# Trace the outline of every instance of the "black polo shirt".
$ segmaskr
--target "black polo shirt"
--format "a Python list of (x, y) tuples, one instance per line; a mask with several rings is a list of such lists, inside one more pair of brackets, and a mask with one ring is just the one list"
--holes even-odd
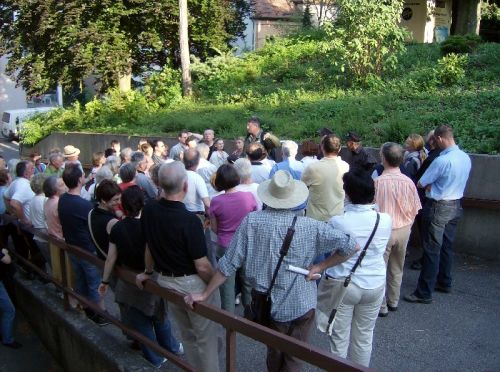
[(156, 271), (176, 276), (197, 274), (194, 261), (207, 255), (205, 238), (202, 224), (200, 219), (194, 213), (187, 211), (183, 202), (169, 201), (162, 198), (158, 201), (152, 201), (144, 207), (141, 218), (142, 229), (148, 245), (154, 260)]
[(126, 218), (116, 223), (111, 230), (109, 237), (109, 241), (115, 244), (117, 249), (117, 263), (133, 270), (139, 271), (143, 271), (145, 267), (144, 263), (145, 241), (140, 220), (133, 217), (126, 217)]

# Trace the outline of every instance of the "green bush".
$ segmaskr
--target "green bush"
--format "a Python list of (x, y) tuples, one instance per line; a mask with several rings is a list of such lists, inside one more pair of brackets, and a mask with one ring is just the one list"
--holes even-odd
[(167, 108), (178, 102), (182, 99), (181, 75), (179, 71), (166, 66), (161, 72), (152, 74), (146, 81), (143, 91), (148, 106), (155, 109), (163, 108)]
[(481, 42), (481, 38), (479, 36), (472, 34), (468, 34), (466, 35), (454, 35), (450, 36), (444, 41), (440, 45), (441, 52), (443, 55), (447, 55), (451, 53), (460, 54), (473, 52)]
[(452, 85), (458, 83), (464, 79), (465, 75), (465, 70), (468, 60), (467, 55), (459, 55), (451, 53), (438, 60), (438, 64), (436, 72), (436, 75), (442, 84), (447, 85)]
[[(146, 83), (147, 89), (122, 94), (112, 90), (102, 100), (95, 99), (85, 105), (76, 104), (65, 110), (58, 110), (27, 122), (24, 134), (25, 142), (33, 144), (53, 131), (90, 131), (98, 133), (126, 133), (130, 135), (174, 135), (181, 129), (187, 127), (194, 132), (200, 132), (209, 127), (214, 128), (218, 135), (228, 139), (245, 134), (245, 124), (248, 117), (258, 114), (266, 127), (280, 137), (301, 141), (307, 138), (317, 138), (317, 129), (328, 127), (341, 134), (353, 129), (359, 132), (367, 146), (378, 146), (387, 141), (402, 141), (412, 132), (423, 134), (441, 124), (448, 123), (453, 127), (460, 146), (470, 152), (500, 153), (500, 83), (500, 44), (480, 43), (474, 52), (467, 55), (452, 54), (442, 58), (438, 44), (412, 44), (406, 46), (406, 53), (399, 57), (394, 69), (387, 70), (381, 75), (367, 75), (364, 84), (352, 84), (350, 73), (344, 73), (333, 63), (338, 56), (324, 30), (313, 29), (287, 38), (277, 38), (260, 50), (237, 58), (228, 54), (208, 59), (205, 64), (194, 60), (193, 71), (195, 97), (190, 99), (180, 98), (178, 72), (169, 70), (161, 76), (157, 75)], [(159, 97), (165, 97), (164, 102), (156, 102)]]

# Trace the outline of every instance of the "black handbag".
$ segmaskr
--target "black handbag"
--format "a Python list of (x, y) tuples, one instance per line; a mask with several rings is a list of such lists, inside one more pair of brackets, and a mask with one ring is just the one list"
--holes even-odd
[(284, 258), (287, 254), (295, 232), (295, 224), (298, 216), (294, 216), (292, 224), (288, 229), (281, 248), (280, 251), (280, 257), (273, 274), (272, 280), (267, 292), (262, 292), (252, 289), (251, 294), (252, 299), (250, 304), (245, 307), (244, 312), (244, 317), (247, 319), (265, 326), (269, 326), (271, 319), (271, 310), (272, 304), (271, 295), (271, 291), (273, 287), (279, 270)]

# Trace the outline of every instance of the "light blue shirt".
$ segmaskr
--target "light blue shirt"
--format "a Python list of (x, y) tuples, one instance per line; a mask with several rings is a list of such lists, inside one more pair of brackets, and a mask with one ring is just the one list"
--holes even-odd
[(425, 187), (431, 185), (430, 190), (426, 191), (426, 196), (435, 200), (454, 200), (461, 199), (463, 195), (469, 175), (471, 167), (471, 161), (469, 157), (466, 153), (459, 149), (456, 144), (442, 151), (440, 155), (434, 160), (418, 182)]

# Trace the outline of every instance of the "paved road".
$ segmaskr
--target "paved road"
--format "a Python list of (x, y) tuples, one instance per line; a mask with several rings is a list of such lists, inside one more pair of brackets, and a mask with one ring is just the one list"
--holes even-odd
[(19, 158), (19, 145), (16, 141), (11, 142), (7, 141), (4, 137), (0, 135), (0, 154), (4, 159), (9, 160), (13, 158)]

